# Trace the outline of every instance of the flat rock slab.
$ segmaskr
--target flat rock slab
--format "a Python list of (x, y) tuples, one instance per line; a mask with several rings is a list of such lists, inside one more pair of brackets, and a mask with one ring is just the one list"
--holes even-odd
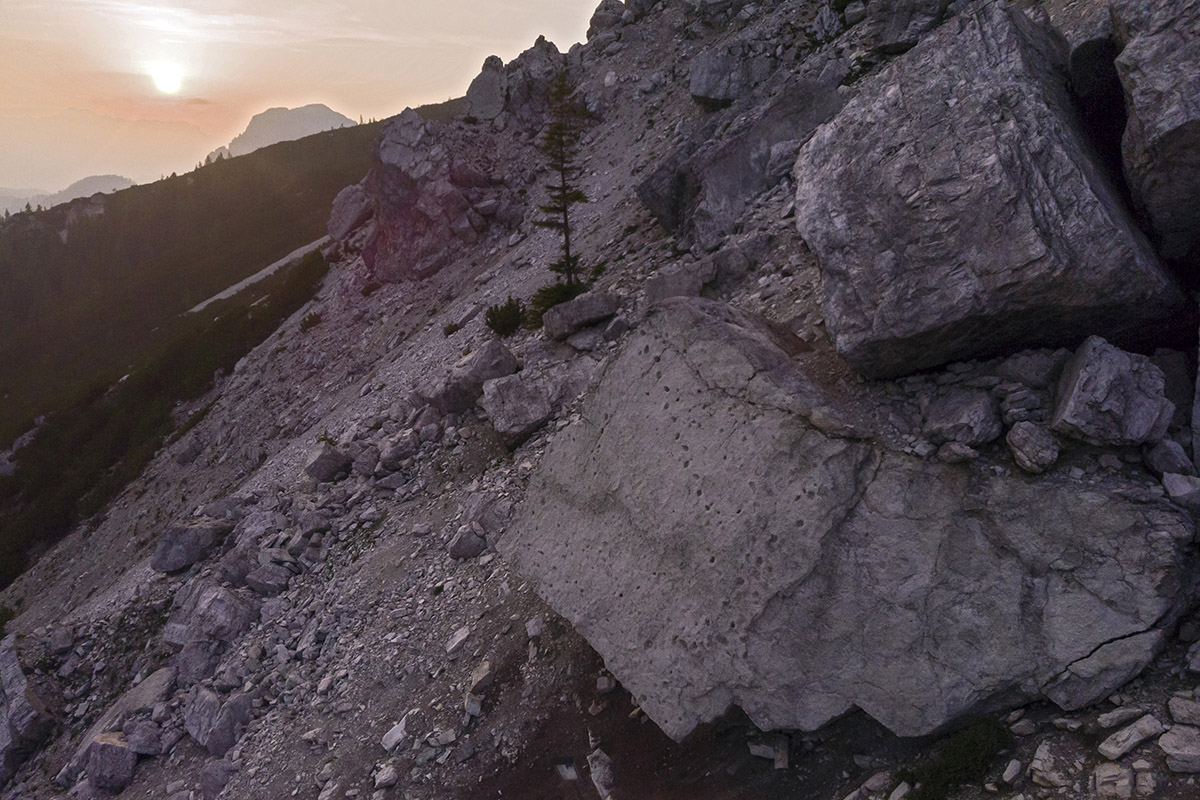
[(895, 453), (864, 437), (836, 438), (810, 425), (815, 387), (783, 334), (757, 317), (708, 300), (666, 300), (626, 342), (575, 422), (553, 440), (514, 522), (493, 543), (543, 597), (581, 632), (664, 732), (675, 738), (739, 705), (761, 729), (815, 729), (857, 706), (901, 736), (926, 734), (965, 716), (1044, 697), (1074, 709), (1104, 697), (1147, 665), (1180, 612), (1192, 523), (1184, 511), (1119, 478), (1095, 487), (964, 469)]
[(182, 570), (207, 557), (224, 539), (233, 529), (235, 525), (229, 520), (203, 519), (172, 526), (163, 533), (155, 552), (151, 560), (151, 567), (158, 572), (170, 573)]
[(1119, 343), (1146, 342), (1189, 321), (1184, 296), (1126, 212), (1115, 189), (1094, 160), (1065, 89), (1065, 47), (1049, 30), (1001, 4), (982, 4), (951, 19), (863, 86), (858, 96), (806, 143), (795, 165), (797, 226), (819, 258), (824, 278), (824, 312), (838, 349), (863, 375), (892, 377), (951, 362), (1044, 346), (1072, 345), (1094, 333)]
[(1116, 732), (1103, 741), (1098, 749), (1101, 755), (1111, 760), (1115, 760), (1129, 752), (1145, 741), (1164, 732), (1165, 728), (1159, 720), (1151, 715), (1145, 715), (1132, 724)]

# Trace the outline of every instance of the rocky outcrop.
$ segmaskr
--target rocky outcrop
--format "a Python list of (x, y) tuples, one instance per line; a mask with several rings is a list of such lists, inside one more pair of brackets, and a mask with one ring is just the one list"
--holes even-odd
[(373, 213), (373, 205), (370, 197), (360, 183), (344, 188), (333, 201), (330, 218), (327, 225), (327, 232), (334, 241), (342, 242), (349, 238), (351, 234), (368, 221)]
[(857, 707), (902, 736), (928, 733), (969, 715), (1043, 697), (1073, 709), (1107, 695), (1148, 664), (1185, 604), (1193, 521), (1150, 488), (1115, 476), (1093, 486), (1062, 476), (1034, 481), (983, 465), (948, 465), (899, 453), (837, 416), (828, 394), (798, 341), (751, 315), (704, 299), (666, 300), (630, 338), (575, 423), (555, 438), (529, 488), (530, 498), (496, 546), (604, 657), (605, 663), (667, 734), (677, 738), (737, 705), (760, 727), (811, 730)]
[(725, 107), (745, 96), (770, 75), (775, 66), (771, 50), (767, 43), (737, 42), (718, 45), (697, 55), (690, 63), (689, 85), (692, 98), (708, 108)]
[(1128, 122), (1122, 142), (1125, 174), (1136, 205), (1149, 221), (1162, 257), (1182, 263), (1192, 275), (1200, 274), (1200, 0), (1144, 0), (1119, 3), (1114, 13), (1123, 49), (1115, 62), (1126, 100)]
[(858, 33), (864, 36), (868, 46), (880, 52), (890, 54), (903, 52), (915, 46), (921, 37), (940, 23), (950, 4), (950, 0), (891, 0), (887, 3), (874, 0), (866, 5), (862, 26)]
[(824, 313), (839, 352), (866, 376), (893, 376), (954, 361), (1045, 345), (1073, 344), (1095, 332), (1120, 343), (1149, 343), (1188, 320), (1184, 297), (1122, 207), (1118, 194), (1093, 159), (1058, 71), (1066, 56), (1048, 30), (1000, 4), (987, 4), (956, 16), (865, 84), (859, 95), (803, 147), (795, 166), (797, 228), (819, 257), (824, 278)]
[(507, 65), (497, 56), (488, 56), (480, 73), (472, 82), (466, 94), (467, 106), (466, 115), (478, 122), (498, 121), (503, 116), (525, 123), (537, 121), (546, 110), (548, 92), (560, 69), (564, 67), (563, 57), (554, 44), (540, 36), (534, 45)]
[[(841, 108), (844, 101), (836, 88), (849, 69), (837, 59), (824, 63), (808, 63), (766, 102), (745, 110), (732, 120), (712, 119), (665, 158), (658, 168), (636, 188), (639, 198), (661, 224), (687, 244), (696, 244), (705, 250), (714, 250), (732, 232), (752, 201), (784, 178), (794, 162), (796, 153), (821, 124), (832, 118)], [(735, 107), (725, 113), (732, 114), (742, 109)]]
[(471, 83), (466, 94), (470, 115), (480, 120), (493, 120), (504, 111), (507, 97), (506, 77), (504, 73), (504, 63), (499, 57), (493, 55), (486, 59), (481, 72)]
[(519, 369), (519, 363), (514, 355), (499, 341), (491, 339), (478, 350), (460, 360), (441, 381), (418, 390), (418, 397), (442, 415), (463, 411), (473, 406), (483, 393), (485, 382), (513, 374)]
[(172, 526), (165, 531), (151, 560), (151, 567), (158, 572), (170, 573), (182, 570), (207, 557), (225, 538), (234, 529), (234, 524), (226, 520), (203, 519)]
[(363, 256), (376, 279), (387, 281), (426, 277), (436, 272), (497, 225), (504, 230), (519, 223), (522, 213), (516, 195), (497, 174), (496, 166), (489, 160), (497, 147), (489, 134), (458, 129), (424, 119), (409, 108), (386, 126), (377, 145), (376, 162), (362, 185), (373, 201), (375, 230)]
[(166, 643), (179, 649), (173, 660), (179, 685), (186, 687), (211, 676), (226, 646), (247, 630), (258, 619), (259, 604), (245, 594), (197, 578), (182, 588), (176, 595), (172, 612), (164, 629), (163, 638)]
[(45, 704), (27, 678), (18, 658), (15, 634), (0, 640), (0, 788), (4, 787), (13, 777), (20, 766), (48, 738), (54, 723)]

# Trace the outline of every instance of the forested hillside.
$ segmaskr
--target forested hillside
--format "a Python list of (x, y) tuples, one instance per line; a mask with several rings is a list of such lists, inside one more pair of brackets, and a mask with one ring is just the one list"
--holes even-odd
[(93, 387), (118, 377), (153, 345), (159, 328), (185, 310), (323, 234), (331, 201), (343, 187), (360, 179), (367, 170), (378, 125), (360, 125), (273, 146), (239, 158), (215, 162), (189, 173), (112, 194), (100, 203), (85, 199), (46, 212), (18, 214), (0, 226), (0, 395), (5, 409), (0, 418), (0, 443), (7, 443), (38, 415), (61, 409)]

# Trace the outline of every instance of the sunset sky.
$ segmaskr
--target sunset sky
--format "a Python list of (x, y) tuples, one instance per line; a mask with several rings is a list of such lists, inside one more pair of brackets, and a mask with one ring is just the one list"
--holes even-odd
[(270, 107), (323, 103), (352, 118), (383, 118), (415, 105), (461, 95), (488, 55), (498, 54), (508, 62), (543, 33), (563, 49), (583, 38), (595, 0), (168, 0), (0, 0), (0, 187), (57, 190), (87, 175), (115, 173), (143, 182), (187, 168), (244, 129), (251, 116)]

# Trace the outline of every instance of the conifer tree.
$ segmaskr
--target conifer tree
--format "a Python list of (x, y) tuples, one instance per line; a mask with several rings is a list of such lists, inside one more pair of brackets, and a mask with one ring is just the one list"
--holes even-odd
[(586, 113), (574, 97), (574, 92), (565, 66), (557, 75), (549, 94), (549, 123), (543, 133), (539, 145), (557, 178), (555, 182), (545, 185), (550, 199), (539, 208), (546, 216), (536, 221), (536, 225), (557, 231), (563, 236), (562, 258), (550, 265), (550, 270), (560, 275), (565, 285), (574, 286), (579, 283), (580, 256), (572, 251), (571, 209), (575, 205), (588, 202), (588, 198), (576, 183), (581, 173), (578, 163), (579, 145)]

